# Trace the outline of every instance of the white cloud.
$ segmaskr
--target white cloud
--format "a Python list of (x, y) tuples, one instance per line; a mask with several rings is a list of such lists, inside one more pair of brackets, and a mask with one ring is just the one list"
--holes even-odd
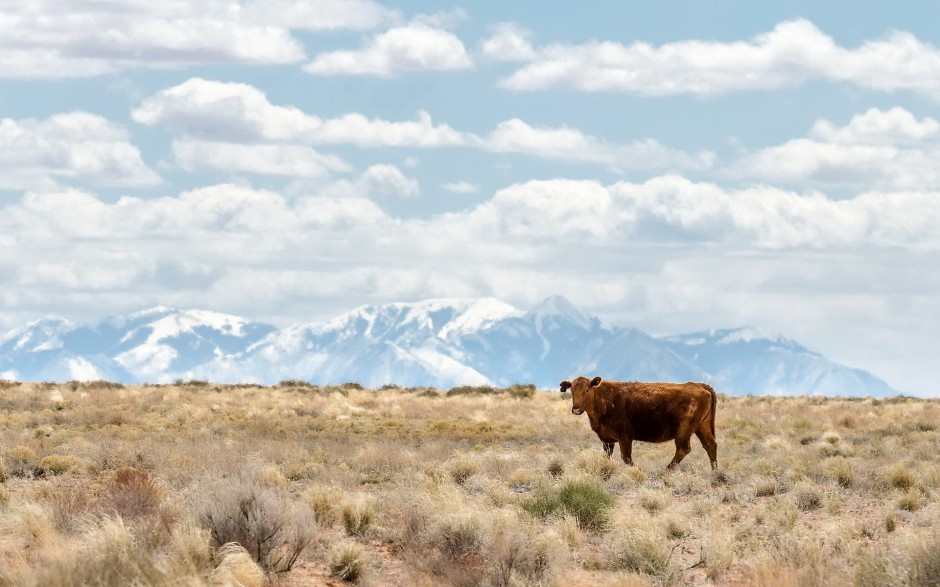
[(783, 144), (745, 154), (728, 169), (732, 175), (758, 178), (762, 180), (790, 184), (802, 184), (890, 189), (916, 190), (940, 188), (940, 123), (931, 118), (917, 119), (909, 112), (899, 107), (884, 111), (874, 108), (854, 117), (844, 128), (825, 120), (816, 121), (808, 138), (793, 139)]
[(417, 181), (404, 175), (396, 166), (387, 164), (372, 165), (361, 175), (360, 182), (370, 194), (391, 195), (405, 197), (418, 196), (420, 189)]
[[(256, 2), (245, 8), (238, 2), (189, 2), (178, 0), (158, 3), (134, 1), (92, 2), (39, 0), (30, 3), (3, 1), (0, 22), (0, 78), (63, 78), (92, 76), (137, 68), (172, 68), (203, 64), (230, 64), (263, 65), (295, 63), (306, 58), (301, 43), (292, 36), (289, 22), (277, 26), (259, 16)], [(359, 28), (361, 21), (336, 15), (330, 24), (344, 28)], [(309, 29), (309, 18), (295, 26)]]
[(420, 111), (414, 120), (392, 121), (351, 113), (327, 119), (305, 113), (297, 108), (272, 104), (263, 92), (250, 85), (193, 78), (177, 86), (163, 90), (145, 100), (132, 113), (134, 120), (142, 124), (175, 130), (200, 138), (228, 142), (288, 142), (298, 144), (351, 144), (363, 147), (470, 147), (498, 153), (513, 153), (549, 159), (605, 165), (615, 169), (709, 169), (716, 159), (712, 152), (688, 153), (665, 146), (652, 139), (639, 140), (625, 145), (603, 140), (570, 127), (537, 127), (517, 118), (499, 122), (493, 131), (483, 137), (434, 122), (428, 112)]
[(165, 89), (146, 99), (132, 113), (133, 119), (140, 124), (180, 130), (189, 135), (209, 139), (231, 141), (295, 141), (310, 134), (323, 123), (318, 117), (307, 115), (297, 108), (272, 105), (262, 91), (250, 85), (192, 78), (179, 85)]
[(405, 175), (397, 166), (389, 164), (378, 164), (368, 167), (356, 180), (340, 180), (320, 189), (319, 193), (332, 197), (365, 197), (384, 196), (413, 197), (420, 194), (420, 186), (416, 180)]
[(827, 120), (820, 120), (815, 123), (810, 134), (811, 138), (828, 143), (885, 145), (918, 142), (935, 137), (940, 129), (940, 123), (929, 117), (919, 121), (911, 112), (899, 107), (895, 107), (887, 111), (871, 108), (862, 114), (854, 116), (846, 127), (837, 127)]
[(251, 145), (187, 139), (173, 141), (172, 148), (176, 163), (182, 168), (188, 171), (198, 171), (210, 169), (233, 173), (246, 173), (311, 179), (325, 177), (335, 172), (351, 171), (351, 166), (337, 156), (321, 154), (308, 147), (299, 145)]
[(370, 119), (360, 113), (353, 113), (326, 120), (311, 136), (311, 140), (317, 143), (328, 143), (333, 144), (342, 143), (368, 147), (390, 146), (395, 147), (436, 147), (464, 145), (467, 141), (465, 134), (455, 130), (446, 124), (435, 125), (427, 112), (420, 111), (415, 121), (392, 122), (380, 119)]
[(491, 27), (491, 35), (482, 42), (481, 49), (484, 56), (495, 61), (530, 61), (536, 57), (536, 52), (532, 45), (532, 33), (516, 24), (507, 22), (497, 24)]
[(244, 4), (245, 20), (289, 29), (324, 30), (362, 30), (373, 29), (390, 22), (395, 22), (401, 18), (400, 13), (370, 0), (253, 0)]
[(778, 23), (772, 30), (745, 41), (728, 42), (685, 40), (655, 46), (642, 42), (626, 45), (616, 42), (591, 42), (579, 45), (553, 44), (537, 49), (537, 57), (500, 83), (513, 90), (541, 90), (553, 88), (571, 88), (583, 91), (614, 91), (653, 96), (680, 94), (714, 95), (734, 91), (769, 90), (799, 86), (811, 80), (823, 80), (852, 83), (861, 87), (885, 91), (906, 90), (919, 92), (940, 101), (940, 50), (908, 33), (895, 31), (878, 40), (868, 41), (855, 49), (842, 47), (808, 20), (800, 19)]
[(102, 117), (85, 112), (76, 111), (52, 116), (45, 120), (22, 119), (18, 120), (8, 118), (0, 119), (0, 189), (50, 189), (62, 182), (84, 182), (98, 186), (128, 187), (153, 185), (160, 182), (159, 176), (143, 162), (139, 150), (129, 142), (129, 135), (124, 129)]
[(475, 226), (498, 241), (510, 237), (540, 242), (568, 243), (572, 239), (583, 244), (626, 246), (633, 242), (718, 245), (735, 248), (773, 250), (794, 248), (835, 249), (874, 247), (905, 247), (935, 250), (940, 248), (940, 210), (935, 193), (868, 193), (844, 200), (831, 200), (818, 193), (805, 195), (769, 187), (729, 190), (707, 183), (695, 183), (679, 176), (661, 176), (639, 184), (620, 182), (607, 187), (595, 181), (552, 180), (527, 182), (499, 190), (492, 199), (466, 214), (449, 216), (440, 224), (448, 229), (460, 225), (468, 235)]
[(442, 185), (441, 187), (447, 191), (459, 194), (468, 194), (477, 193), (479, 190), (479, 186), (475, 184), (465, 181), (458, 181), (454, 182), (450, 182)]
[(432, 70), (443, 71), (466, 69), (472, 66), (472, 62), (459, 38), (450, 32), (418, 22), (414, 22), (407, 25), (396, 27), (375, 36), (360, 50), (339, 50), (319, 54), (303, 68), (308, 73), (319, 75), (369, 75), (383, 77), (391, 77), (403, 72)]
[(715, 158), (714, 153), (704, 152), (693, 155), (666, 147), (651, 138), (626, 145), (607, 142), (570, 127), (534, 127), (519, 119), (511, 119), (500, 123), (482, 142), (483, 149), (499, 153), (519, 153), (548, 159), (597, 163), (621, 169), (676, 168), (706, 169), (712, 166)]

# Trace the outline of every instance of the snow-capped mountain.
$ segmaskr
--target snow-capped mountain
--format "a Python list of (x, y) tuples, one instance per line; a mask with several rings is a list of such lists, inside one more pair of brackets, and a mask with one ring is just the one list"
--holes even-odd
[(248, 322), (239, 317), (201, 310), (179, 310), (163, 307), (157, 307), (125, 316), (110, 318), (94, 326), (79, 326), (58, 318), (43, 319), (11, 332), (0, 339), (0, 377), (55, 381), (101, 379), (128, 382), (163, 382), (187, 376), (196, 368), (214, 359), (235, 356), (274, 330), (273, 326)]
[(896, 393), (889, 385), (868, 372), (838, 365), (790, 340), (747, 327), (656, 338), (636, 329), (609, 327), (582, 312), (561, 296), (553, 296), (524, 312), (496, 299), (439, 299), (361, 307), (327, 321), (279, 328), (216, 312), (159, 307), (106, 320), (95, 326), (79, 326), (54, 317), (34, 322), (0, 337), (0, 378), (31, 380), (108, 379), (126, 382), (164, 382), (179, 379), (205, 379), (214, 381), (275, 383), (284, 379), (302, 379), (319, 383), (358, 382), (372, 387), (388, 383), (446, 388), (456, 385), (531, 383), (552, 390), (559, 381), (579, 375), (599, 375), (612, 380), (706, 381), (724, 393), (783, 393), (885, 395)]
[(779, 335), (748, 327), (687, 334), (668, 338), (663, 341), (679, 355), (701, 368), (712, 385), (729, 393), (747, 393), (751, 390), (760, 389), (765, 393), (791, 393), (795, 390), (812, 390), (811, 393), (826, 395), (842, 395), (858, 389), (875, 396), (896, 393), (887, 383), (864, 370), (850, 368), (833, 363), (821, 355)]

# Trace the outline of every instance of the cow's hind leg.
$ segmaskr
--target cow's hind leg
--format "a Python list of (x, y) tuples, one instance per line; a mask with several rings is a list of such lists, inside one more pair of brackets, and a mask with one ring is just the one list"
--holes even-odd
[(614, 447), (615, 443), (611, 442), (603, 442), (602, 445), (603, 449), (609, 459), (611, 457)]
[(712, 469), (717, 469), (717, 443), (714, 437), (714, 433), (704, 425), (695, 433), (708, 455)]
[(691, 452), (690, 435), (686, 435), (675, 439), (676, 451), (674, 458), (667, 467), (667, 469), (673, 469), (677, 468), (679, 464), (685, 456)]

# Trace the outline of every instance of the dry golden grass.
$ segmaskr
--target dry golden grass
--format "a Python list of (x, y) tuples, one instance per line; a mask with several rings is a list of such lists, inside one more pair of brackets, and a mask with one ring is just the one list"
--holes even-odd
[(104, 383), (6, 384), (0, 395), (0, 585), (327, 585), (346, 579), (364, 585), (936, 585), (940, 580), (940, 456), (940, 401), (893, 397), (889, 400), (750, 397), (720, 399), (717, 422), (720, 469), (713, 472), (698, 442), (678, 471), (664, 472), (674, 446), (636, 443), (633, 468), (605, 456), (586, 419), (570, 415), (570, 401), (557, 393), (469, 387), (450, 392), (392, 387), (372, 391), (353, 384), (323, 388), (292, 380), (273, 387), (217, 385), (183, 381), (167, 386), (121, 386)]

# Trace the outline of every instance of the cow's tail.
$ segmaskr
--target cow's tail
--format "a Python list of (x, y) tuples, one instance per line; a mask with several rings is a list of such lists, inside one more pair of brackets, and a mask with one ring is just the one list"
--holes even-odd
[(707, 384), (702, 385), (710, 392), (711, 396), (711, 407), (709, 416), (710, 422), (710, 427), (713, 438), (716, 434), (715, 421), (716, 416), (717, 402), (717, 394), (711, 386)]

